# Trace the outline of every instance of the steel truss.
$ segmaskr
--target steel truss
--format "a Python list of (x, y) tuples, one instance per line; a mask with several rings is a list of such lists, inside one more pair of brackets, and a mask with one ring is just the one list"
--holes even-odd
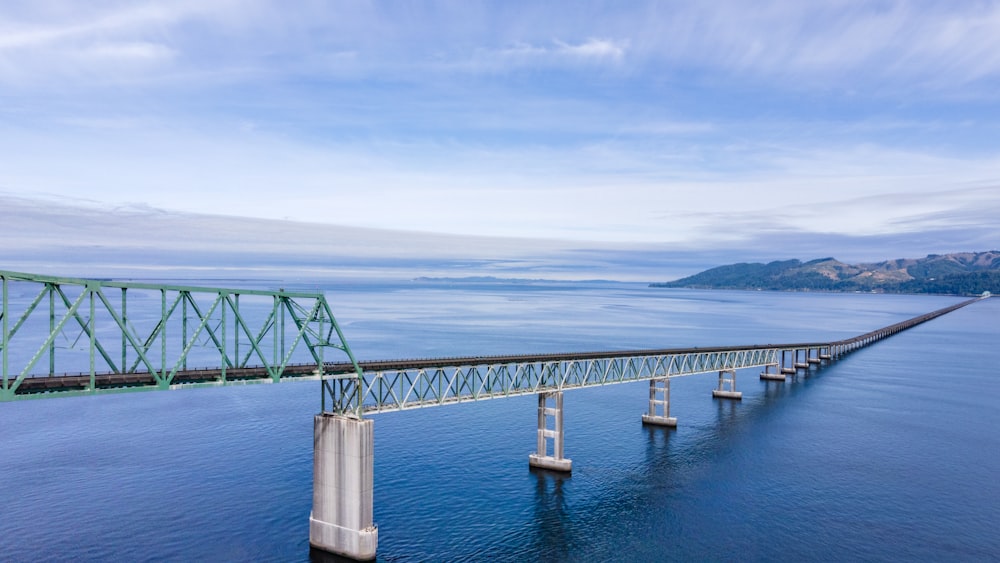
[[(786, 353), (796, 359), (800, 353), (807, 359), (814, 350), (816, 362), (829, 361), (979, 300), (978, 297), (848, 339), (832, 342), (822, 342), (645, 351), (591, 352), (530, 356), (486, 357), (360, 362), (364, 375), (359, 379), (334, 379), (331, 375), (324, 389), (324, 407), (327, 393), (333, 400), (336, 413), (340, 404), (355, 405), (359, 400), (361, 413), (379, 413), (530, 394), (547, 393), (586, 387), (647, 380), (655, 380), (704, 373), (719, 372), (721, 378), (728, 373), (729, 392), (735, 399), (734, 370), (757, 367), (785, 367)], [(329, 373), (339, 373), (349, 366), (330, 365), (325, 369)]]
[[(480, 363), (384, 370), (364, 371), (361, 399), (362, 412), (377, 413), (463, 402), (567, 390), (579, 388), (763, 366), (776, 363), (780, 347), (746, 349), (699, 351), (599, 358), (493, 362), (484, 357)], [(346, 393), (357, 394), (357, 389), (351, 388)]]
[[(0, 356), (2, 360), (1, 401), (52, 395), (46, 391), (57, 388), (60, 395), (87, 394), (170, 388), (193, 385), (223, 385), (278, 381), (284, 377), (322, 377), (327, 347), (346, 355), (346, 365), (354, 369), (338, 377), (357, 378), (361, 373), (323, 293), (212, 288), (65, 278), (1, 271), (2, 305), (0, 312)], [(79, 369), (83, 353), (90, 368), (81, 375), (60, 377), (67, 364)], [(188, 361), (201, 361), (217, 367), (209, 370), (190, 370)], [(311, 370), (289, 369), (292, 361), (310, 363)], [(343, 411), (358, 410), (360, 403), (339, 405)], [(13, 300), (13, 293), (26, 299)]]

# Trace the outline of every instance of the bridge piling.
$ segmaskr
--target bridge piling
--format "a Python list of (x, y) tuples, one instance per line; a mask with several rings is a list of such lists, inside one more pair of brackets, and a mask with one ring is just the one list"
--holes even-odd
[(732, 369), (719, 370), (718, 388), (712, 391), (713, 398), (721, 398), (737, 400), (742, 400), (742, 392), (736, 391), (736, 371)]
[(818, 349), (818, 356), (821, 361), (826, 361), (828, 362), (833, 360), (833, 354), (831, 345), (830, 346), (822, 347)]
[(786, 377), (782, 370), (782, 374), (772, 370), (772, 368), (778, 370), (778, 363), (773, 364), (766, 364), (764, 371), (760, 375), (760, 380), (785, 381)]
[[(797, 349), (794, 353), (793, 367), (797, 370), (801, 369), (804, 370), (808, 370), (809, 366), (808, 361), (809, 353), (809, 349)], [(800, 361), (800, 355), (804, 357), (801, 358), (802, 361)]]
[(794, 355), (794, 351), (790, 364), (787, 360), (786, 357), (791, 350), (781, 349), (781, 356), (779, 373), (787, 375), (795, 375), (796, 369), (794, 366), (795, 360)]
[[(821, 364), (821, 359), (820, 348), (808, 348), (806, 354), (807, 360), (808, 365), (817, 365)], [(813, 353), (815, 350), (815, 356)]]
[(376, 554), (378, 531), (373, 522), (373, 463), (374, 457), (373, 420), (324, 413), (314, 416), (313, 506), (309, 521), (309, 537), (310, 545), (321, 550), (358, 560), (374, 560)]
[[(563, 396), (562, 391), (538, 393), (538, 421), (537, 452), (529, 455), (529, 466), (563, 472), (570, 472), (572, 467), (572, 460), (564, 458)], [(553, 451), (552, 455), (548, 455), (548, 438), (552, 439)], [(548, 428), (548, 417), (553, 418), (553, 428)], [(554, 404), (550, 408), (549, 404), (550, 399)]]
[[(645, 425), (653, 425), (676, 428), (677, 424), (677, 419), (670, 416), (670, 377), (650, 379), (649, 392), (649, 408), (648, 413), (642, 415), (642, 423)], [(660, 405), (660, 409), (656, 408)]]

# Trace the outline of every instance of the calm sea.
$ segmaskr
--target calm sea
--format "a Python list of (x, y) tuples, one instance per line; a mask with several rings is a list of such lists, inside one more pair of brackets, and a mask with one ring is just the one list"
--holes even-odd
[[(944, 560), (1000, 560), (1000, 299), (991, 299), (959, 310), (783, 383), (758, 381), (756, 369), (738, 373), (743, 402), (712, 400), (713, 373), (674, 380), (672, 411), (679, 421), (678, 429), (646, 428), (639, 423), (647, 401), (646, 383), (577, 390), (565, 394), (566, 455), (574, 461), (571, 477), (529, 471), (527, 459), (535, 444), (536, 404), (533, 396), (375, 415), (375, 520), (379, 527), (380, 561)], [(318, 382), (0, 403), (0, 561), (309, 561), (308, 518), (311, 503), (312, 417), (319, 409)], [(955, 303), (953, 297), (665, 290), (625, 284), (551, 284), (483, 285), (399, 283), (324, 287), (355, 354), (363, 359), (810, 341), (848, 337)]]

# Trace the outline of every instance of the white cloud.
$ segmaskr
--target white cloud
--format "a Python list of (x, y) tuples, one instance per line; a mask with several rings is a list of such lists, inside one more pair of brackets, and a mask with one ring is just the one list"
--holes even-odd
[(557, 47), (556, 52), (560, 54), (578, 58), (601, 60), (605, 59), (620, 60), (625, 56), (628, 41), (618, 41), (607, 39), (597, 39), (591, 38), (584, 42), (575, 45), (557, 40), (554, 41)]
[[(434, 10), (344, 2), (304, 2), (294, 9), (269, 1), (95, 3), (63, 2), (0, 17), (0, 155), (0, 187), (23, 193), (42, 191), (69, 197), (83, 193), (112, 204), (138, 199), (156, 207), (370, 226), (500, 235), (679, 242), (743, 240), (769, 228), (862, 235), (941, 225), (971, 209), (925, 195), (960, 188), (974, 182), (996, 185), (1000, 164), (994, 82), (1000, 74), (1000, 2), (953, 3), (798, 1), (571, 4), (526, 3), (492, 11), (463, 1)], [(938, 92), (945, 98), (980, 92), (982, 108), (932, 103)], [(899, 204), (878, 213), (857, 202), (882, 194)], [(1000, 197), (983, 191), (976, 199), (983, 209)], [(898, 95), (870, 95), (883, 87)]]
[[(463, 234), (635, 242), (710, 244), (745, 239), (770, 228), (857, 235), (886, 234), (914, 228), (913, 218), (938, 210), (968, 215), (971, 209), (997, 205), (1000, 189), (988, 188), (949, 198), (979, 181), (999, 185), (1000, 156), (951, 158), (868, 145), (837, 150), (789, 146), (755, 147), (748, 154), (756, 167), (707, 170), (694, 154), (686, 160), (644, 152), (631, 144), (606, 144), (577, 147), (515, 147), (504, 149), (432, 144), (345, 143), (314, 145), (235, 125), (231, 133), (163, 128), (162, 124), (138, 122), (141, 125), (95, 122), (85, 131), (64, 130), (58, 141), (37, 133), (0, 129), (0, 151), (12, 157), (0, 172), (0, 187), (26, 195), (42, 190), (70, 198), (80, 194), (111, 204), (137, 200), (159, 208), (277, 219), (288, 217), (319, 223)], [(883, 196), (896, 204), (876, 207), (865, 203), (868, 196)], [(108, 129), (95, 137), (93, 127)], [(942, 225), (927, 221), (928, 228)]]
[(537, 44), (521, 41), (516, 41), (505, 47), (497, 49), (485, 48), (478, 49), (470, 60), (460, 59), (446, 62), (441, 68), (463, 70), (486, 71), (504, 71), (512, 69), (538, 67), (551, 67), (571, 65), (618, 65), (625, 59), (628, 48), (628, 40), (597, 39), (592, 38), (576, 43), (555, 39), (548, 43)]
[[(62, 10), (39, 10), (41, 23), (36, 23), (29, 17), (16, 22), (9, 19), (0, 25), (0, 50), (43, 48), (54, 45), (62, 45), (73, 41), (94, 42), (103, 38), (141, 35), (158, 30), (204, 11), (191, 2), (179, 2), (170, 4), (145, 3), (141, 5), (128, 4), (101, 10), (102, 6), (62, 4)], [(62, 12), (61, 17), (51, 17), (52, 12)]]

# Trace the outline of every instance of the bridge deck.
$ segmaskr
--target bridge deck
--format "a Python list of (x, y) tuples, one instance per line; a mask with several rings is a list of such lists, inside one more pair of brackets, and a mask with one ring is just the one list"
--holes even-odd
[[(971, 299), (948, 307), (848, 339), (831, 342), (805, 342), (793, 343), (537, 354), (524, 354), (361, 361), (357, 362), (361, 377), (351, 362), (328, 362), (323, 364), (322, 378), (335, 401), (349, 401), (364, 412), (382, 412), (567, 389), (727, 370), (777, 365), (784, 351), (817, 350), (818, 360), (830, 358), (866, 345), (979, 300)], [(15, 398), (46, 397), (68, 395), (274, 382), (284, 380), (321, 379), (317, 363), (283, 366), (279, 379), (265, 366), (181, 370), (175, 374), (169, 386), (165, 386), (151, 372), (42, 375), (24, 377), (15, 391)]]

